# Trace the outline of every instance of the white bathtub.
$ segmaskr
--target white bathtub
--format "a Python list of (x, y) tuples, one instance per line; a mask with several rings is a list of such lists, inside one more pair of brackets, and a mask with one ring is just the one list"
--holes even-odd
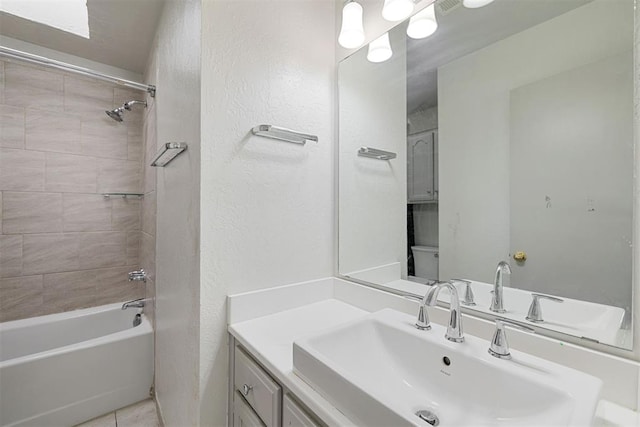
[(134, 316), (141, 310), (131, 308), (123, 311), (120, 304), (111, 304), (98, 307), (10, 322), (0, 323), (0, 426), (71, 426), (147, 398), (153, 381), (153, 333), (151, 325), (143, 314), (141, 325), (133, 327)]

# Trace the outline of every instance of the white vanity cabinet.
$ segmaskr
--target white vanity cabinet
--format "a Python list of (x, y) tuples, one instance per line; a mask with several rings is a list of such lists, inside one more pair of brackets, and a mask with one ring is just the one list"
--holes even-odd
[(407, 136), (407, 181), (408, 203), (434, 202), (438, 200), (438, 130), (434, 129)]
[(229, 393), (230, 403), (229, 407), (230, 411), (229, 422), (230, 427), (320, 427), (324, 425), (316, 419), (313, 414), (298, 403), (292, 393), (288, 391), (275, 380), (273, 376), (254, 359), (248, 351), (231, 338), (230, 365), (230, 388)]

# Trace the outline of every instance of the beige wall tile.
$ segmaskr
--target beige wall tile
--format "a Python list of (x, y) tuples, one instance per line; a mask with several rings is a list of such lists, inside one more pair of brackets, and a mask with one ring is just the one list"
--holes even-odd
[(0, 235), (0, 277), (13, 277), (22, 275), (23, 238), (23, 235)]
[(126, 124), (109, 119), (105, 114), (104, 117), (100, 117), (95, 119), (82, 121), (81, 128), (81, 141), (83, 154), (98, 157), (122, 159), (127, 159), (128, 155), (127, 128)]
[(97, 188), (97, 162), (95, 158), (91, 157), (54, 153), (46, 153), (45, 187), (46, 191), (74, 192), (87, 193), (95, 193)]
[(90, 269), (108, 267), (122, 266), (126, 264), (126, 232), (93, 232), (91, 233), (79, 233), (79, 248), (80, 246), (79, 259), (80, 269)]
[(0, 322), (8, 321), (37, 316), (42, 313), (42, 307), (43, 279), (41, 275), (34, 276), (4, 279), (0, 279)]
[(78, 231), (111, 231), (112, 201), (98, 194), (63, 194), (63, 229), (65, 232)]
[(132, 231), (127, 233), (127, 247), (126, 251), (127, 261), (127, 265), (139, 265), (139, 256), (141, 240), (141, 231)]
[(25, 112), (24, 108), (5, 105), (0, 105), (0, 146), (8, 148), (18, 148), (23, 149), (25, 146)]
[(155, 236), (156, 234), (156, 191), (151, 191), (153, 192), (146, 193), (143, 199), (142, 206), (142, 231), (150, 235)]
[(140, 193), (142, 189), (141, 180), (142, 180), (140, 163), (135, 161), (130, 161), (106, 159), (98, 159), (98, 193), (119, 192)]
[(120, 231), (139, 230), (141, 226), (141, 213), (143, 201), (138, 199), (126, 198), (114, 198), (112, 201), (112, 229)]
[(101, 305), (116, 302), (122, 302), (144, 297), (145, 289), (143, 282), (128, 282), (128, 273), (136, 268), (130, 267), (121, 267), (119, 268), (102, 269), (97, 271), (97, 305)]
[(5, 63), (4, 61), (0, 61), (0, 103), (4, 103), (4, 95), (5, 89), (4, 91), (5, 86), (4, 81), (5, 83), (5, 76), (4, 67)]
[(7, 234), (39, 233), (50, 232), (62, 232), (62, 195), (58, 193), (18, 192), (4, 192), (3, 196), (2, 233)]
[(64, 77), (64, 111), (73, 114), (92, 120), (102, 119), (111, 120), (105, 113), (106, 110), (110, 110), (113, 102), (113, 86), (108, 84), (79, 77), (66, 75)]
[(143, 132), (141, 123), (127, 123), (127, 133), (128, 159), (142, 161), (144, 152), (143, 143)]
[(149, 278), (155, 281), (156, 264), (155, 261), (155, 240), (154, 236), (151, 236), (146, 233), (142, 232), (141, 234), (140, 257), (140, 267), (147, 271)]
[(52, 234), (29, 234), (23, 236), (23, 274), (37, 274), (61, 272), (75, 271), (80, 269), (79, 256), (79, 234)]
[(81, 271), (49, 274), (45, 274), (43, 281), (43, 298), (44, 310), (50, 313), (55, 313), (89, 307), (95, 305), (96, 297), (96, 272), (91, 270), (86, 271)]
[[(3, 193), (4, 192), (0, 191), (0, 230), (1, 230), (2, 212), (2, 207)], [(1, 231), (0, 233), (1, 235)]]
[(44, 153), (24, 150), (0, 148), (0, 190), (27, 191), (44, 191), (45, 162), (45, 157)]
[(26, 109), (26, 124), (25, 139), (27, 149), (45, 151), (49, 151), (63, 153), (81, 153), (80, 123), (80, 119), (75, 116), (63, 113), (32, 109)]
[(144, 136), (145, 158), (143, 163), (144, 165), (144, 191), (145, 193), (156, 190), (156, 175), (157, 168), (149, 166), (158, 151), (157, 145), (155, 113), (155, 106), (153, 106), (147, 117), (144, 127)]
[(53, 111), (63, 111), (63, 75), (59, 73), (13, 63), (5, 63), (5, 85), (4, 102), (9, 105), (25, 107), (30, 107)]

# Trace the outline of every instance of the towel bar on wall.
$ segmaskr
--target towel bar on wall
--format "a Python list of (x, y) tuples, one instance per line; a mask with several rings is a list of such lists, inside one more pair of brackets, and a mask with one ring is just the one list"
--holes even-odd
[(174, 158), (187, 149), (188, 145), (182, 142), (170, 142), (163, 145), (157, 153), (150, 166), (155, 167), (164, 167), (171, 162)]
[(310, 141), (318, 142), (318, 136), (304, 133), (285, 128), (278, 127), (272, 125), (262, 124), (251, 129), (252, 134), (259, 136), (299, 144), (304, 145), (308, 139)]
[(393, 159), (397, 157), (397, 153), (377, 149), (368, 147), (361, 147), (358, 151), (358, 156), (378, 159), (379, 160), (389, 160)]

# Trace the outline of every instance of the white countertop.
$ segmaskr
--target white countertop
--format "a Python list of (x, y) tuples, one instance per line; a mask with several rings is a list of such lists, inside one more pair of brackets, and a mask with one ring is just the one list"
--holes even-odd
[[(298, 339), (355, 319), (377, 309), (384, 302), (379, 300), (385, 296), (377, 293), (371, 293), (371, 300), (362, 301), (363, 294), (358, 285), (340, 280), (341, 290), (328, 292), (333, 286), (333, 279), (325, 279), (318, 281), (269, 289), (229, 297), (229, 331), (243, 347), (244, 347), (288, 389), (324, 422), (331, 426), (351, 426), (352, 422), (293, 372), (293, 342)], [(608, 401), (603, 401), (599, 404), (595, 426), (602, 427), (640, 426), (640, 414)], [(406, 304), (416, 303), (394, 297), (388, 304), (402, 311)], [(255, 318), (247, 318), (247, 312), (257, 313)], [(255, 306), (256, 310), (247, 310)]]

